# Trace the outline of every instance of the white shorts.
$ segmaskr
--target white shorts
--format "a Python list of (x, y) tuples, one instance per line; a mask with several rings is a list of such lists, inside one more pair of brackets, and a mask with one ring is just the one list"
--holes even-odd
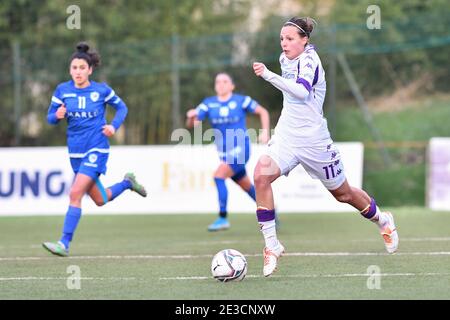
[(332, 141), (328, 144), (322, 146), (306, 147), (295, 147), (288, 143), (280, 137), (273, 136), (267, 146), (265, 154), (275, 161), (281, 171), (281, 175), (287, 176), (297, 165), (301, 164), (307, 173), (314, 179), (319, 179), (328, 190), (334, 190), (338, 188), (344, 183), (346, 178), (343, 165), (339, 151)]

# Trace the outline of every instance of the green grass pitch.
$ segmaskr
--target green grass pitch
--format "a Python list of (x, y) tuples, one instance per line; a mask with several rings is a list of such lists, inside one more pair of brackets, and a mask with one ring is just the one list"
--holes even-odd
[[(393, 255), (387, 254), (376, 226), (354, 213), (280, 214), (281, 225), (278, 236), (285, 246), (287, 253), (280, 261), (278, 272), (268, 279), (262, 276), (262, 251), (264, 244), (254, 214), (230, 214), (231, 230), (213, 233), (205, 231), (216, 215), (86, 215), (82, 218), (71, 248), (71, 256), (67, 258), (52, 256), (41, 247), (41, 242), (57, 240), (63, 223), (63, 216), (29, 217), (0, 217), (0, 300), (7, 299), (169, 299), (173, 300), (252, 299), (450, 299), (450, 212), (431, 212), (425, 208), (392, 208), (400, 237), (399, 251)], [(245, 254), (249, 265), (247, 277), (241, 282), (220, 283), (211, 277), (210, 266), (212, 256), (220, 249), (233, 248)], [(80, 267), (80, 289), (68, 289), (68, 266)], [(381, 274), (378, 283), (366, 273), (369, 266), (376, 266)]]

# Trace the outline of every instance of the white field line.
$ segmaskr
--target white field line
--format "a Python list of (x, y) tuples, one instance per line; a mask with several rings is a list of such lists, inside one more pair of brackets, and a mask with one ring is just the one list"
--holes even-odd
[[(210, 254), (201, 254), (197, 255), (110, 255), (88, 256), (72, 256), (63, 258), (59, 258), (50, 256), (46, 257), (0, 257), (0, 262), (7, 261), (29, 261), (52, 260), (56, 259), (67, 260), (99, 260), (103, 259), (110, 260), (140, 260), (163, 259), (187, 259), (210, 258), (214, 256)], [(320, 257), (324, 256), (328, 257), (345, 256), (387, 256), (392, 255), (387, 253), (367, 252), (293, 252), (289, 253), (286, 253), (282, 256), (301, 256)], [(397, 252), (391, 256), (450, 256), (450, 251), (440, 251), (438, 252)], [(261, 257), (263, 254), (243, 254), (247, 257)]]
[[(403, 242), (443, 242), (450, 241), (450, 237), (423, 237), (407, 238), (403, 238), (403, 236), (400, 240)], [(364, 239), (360, 240), (350, 240), (353, 242), (371, 242), (380, 241), (377, 239)]]
[[(66, 281), (69, 279), (66, 277), (39, 277), (29, 276), (27, 277), (0, 277), (0, 281), (52, 281), (56, 280), (58, 281), (62, 280)], [(137, 278), (131, 277), (111, 277), (107, 278), (103, 277), (82, 277), (78, 278), (74, 277), (70, 277), (70, 280), (83, 280), (104, 281), (121, 281), (138, 280)]]
[[(184, 242), (185, 244), (194, 245), (207, 245), (209, 246), (213, 244), (221, 244), (225, 245), (232, 244), (255, 243), (260, 243), (264, 240), (262, 238), (261, 241), (257, 240), (225, 240), (217, 241), (213, 240), (209, 241), (198, 241)], [(443, 242), (450, 241), (450, 237), (422, 237), (408, 238), (402, 237), (401, 240), (403, 242)], [(307, 243), (330, 242), (334, 242), (335, 240), (327, 238), (321, 239), (303, 239), (289, 240), (290, 243)], [(378, 239), (352, 239), (351, 242), (378, 242), (381, 240), (377, 238)]]
[[(356, 273), (352, 274), (305, 274), (283, 275), (272, 275), (271, 278), (337, 278), (372, 277), (376, 276), (385, 277), (425, 277), (446, 276), (450, 276), (450, 273), (379, 273), (381, 274), (373, 273), (369, 274), (365, 273)], [(27, 281), (67, 281), (68, 278), (64, 277), (39, 277), (30, 276), (26, 277), (0, 277), (0, 282)], [(86, 281), (144, 281), (147, 279), (143, 279), (132, 277), (82, 277), (76, 279)], [(158, 280), (213, 280), (212, 276), (179, 276), (177, 277), (162, 277)], [(262, 275), (247, 275), (246, 278), (266, 278)], [(70, 279), (75, 281), (75, 278)]]
[[(361, 274), (307, 274), (285, 275), (273, 275), (269, 278), (339, 278), (362, 277), (372, 277), (376, 276), (385, 277), (419, 277), (442, 276), (449, 276), (450, 273), (383, 273), (379, 274), (375, 273), (367, 274), (359, 273)], [(198, 276), (188, 276), (184, 277), (164, 277), (158, 279), (160, 280), (204, 280), (213, 279), (212, 277)], [(246, 275), (246, 278), (266, 278), (262, 275)]]
[[(184, 244), (195, 245), (205, 245), (210, 246), (215, 244), (224, 245), (256, 243), (263, 243), (263, 239), (259, 240), (224, 240), (218, 241), (214, 240), (208, 241), (196, 241), (184, 242)], [(450, 237), (430, 237), (406, 238), (402, 237), (401, 240), (403, 242), (445, 242), (450, 241)], [(42, 248), (42, 244), (32, 244), (28, 245), (0, 245), (0, 249), (19, 249), (26, 248), (35, 249)], [(289, 240), (290, 243), (310, 243), (327, 242), (327, 239), (300, 239), (296, 240)], [(381, 239), (352, 239), (351, 242), (379, 242)], [(77, 247), (90, 247), (88, 248), (96, 247), (100, 247), (100, 245), (92, 244), (84, 244), (80, 243), (82, 244), (77, 244)], [(329, 239), (328, 238), (329, 242), (334, 242), (334, 239)]]

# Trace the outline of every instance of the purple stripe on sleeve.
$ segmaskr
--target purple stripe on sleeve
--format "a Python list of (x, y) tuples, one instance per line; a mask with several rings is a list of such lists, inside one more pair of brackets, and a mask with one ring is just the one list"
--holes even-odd
[(310, 92), (312, 88), (310, 84), (306, 79), (302, 78), (298, 78), (296, 82), (296, 83), (301, 84), (303, 84), (307, 91)]
[(257, 216), (258, 222), (265, 222), (275, 220), (275, 211), (274, 209), (272, 210), (259, 209), (258, 211), (257, 209)]
[(319, 67), (317, 66), (315, 70), (315, 74), (312, 85), (314, 86), (316, 84), (318, 80), (318, 75)]

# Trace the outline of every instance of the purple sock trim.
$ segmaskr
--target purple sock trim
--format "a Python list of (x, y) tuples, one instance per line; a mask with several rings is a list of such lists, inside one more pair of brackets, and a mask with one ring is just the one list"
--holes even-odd
[(364, 217), (368, 219), (372, 219), (376, 213), (376, 203), (374, 199), (372, 198), (371, 197), (371, 201), (369, 209), (367, 213), (362, 215), (364, 216)]
[(260, 209), (256, 211), (257, 215), (258, 222), (265, 222), (273, 220), (275, 220), (275, 209), (271, 210)]

